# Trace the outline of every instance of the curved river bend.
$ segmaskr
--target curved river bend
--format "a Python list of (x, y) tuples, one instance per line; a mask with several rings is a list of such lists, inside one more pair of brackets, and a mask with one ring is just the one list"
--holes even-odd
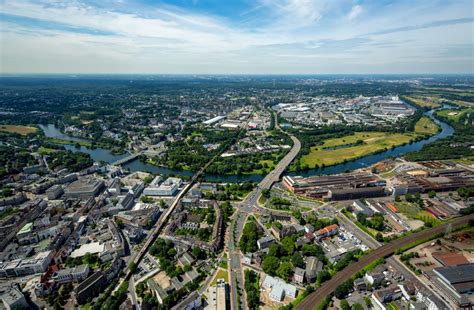
[[(411, 152), (420, 150), (423, 146), (436, 140), (450, 136), (454, 133), (454, 129), (446, 123), (440, 121), (432, 116), (435, 110), (431, 110), (423, 114), (433, 119), (441, 128), (441, 131), (427, 139), (404, 145), (376, 154), (363, 157), (346, 163), (298, 172), (293, 172), (289, 175), (299, 175), (306, 176), (326, 174), (335, 174), (353, 170), (369, 166), (384, 159), (391, 157), (396, 157)], [(122, 165), (124, 169), (132, 171), (144, 171), (164, 175), (170, 175), (190, 177), (194, 174), (189, 171), (171, 169), (156, 166), (141, 162), (137, 159)], [(128, 153), (118, 155), (110, 153), (110, 150), (101, 148), (91, 149), (84, 147), (77, 148), (73, 145), (62, 145), (67, 149), (75, 152), (79, 151), (89, 154), (94, 161), (102, 161), (111, 163), (128, 156)], [(264, 176), (259, 174), (231, 175), (219, 175), (205, 174), (205, 180), (211, 182), (234, 183), (248, 181), (258, 182), (262, 180)], [(85, 140), (67, 135), (62, 132), (52, 124), (46, 125), (39, 125), (47, 137), (73, 141), (85, 141)], [(443, 108), (450, 108), (446, 104)]]

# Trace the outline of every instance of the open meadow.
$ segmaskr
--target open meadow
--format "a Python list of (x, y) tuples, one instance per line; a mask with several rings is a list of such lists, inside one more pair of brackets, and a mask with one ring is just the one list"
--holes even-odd
[(408, 143), (418, 135), (414, 134), (406, 134), (378, 132), (356, 132), (352, 135), (349, 135), (338, 138), (329, 139), (324, 141), (324, 144), (312, 147), (310, 153), (301, 157), (301, 163), (312, 168), (316, 166), (328, 165), (332, 165), (352, 160), (396, 146), (403, 144)]
[(29, 126), (15, 125), (0, 125), (0, 131), (12, 133), (17, 133), (23, 135), (27, 135), (31, 133), (35, 133), (38, 129), (34, 127)]

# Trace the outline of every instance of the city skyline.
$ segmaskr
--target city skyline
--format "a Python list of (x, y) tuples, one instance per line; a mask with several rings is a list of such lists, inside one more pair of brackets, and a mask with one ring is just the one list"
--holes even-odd
[(1, 28), (0, 73), (127, 73), (150, 74), (367, 74), (473, 73), (474, 13), (472, 1), (313, 1), (309, 0), (209, 1), (198, 0), (148, 1), (17, 1), (3, 0), (1, 4)]

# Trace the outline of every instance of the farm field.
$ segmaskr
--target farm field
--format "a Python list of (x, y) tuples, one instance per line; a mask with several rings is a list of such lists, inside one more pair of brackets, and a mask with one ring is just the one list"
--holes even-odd
[(38, 129), (34, 127), (18, 125), (0, 125), (0, 131), (12, 133), (17, 133), (23, 135), (27, 135), (31, 133), (35, 133)]
[(424, 116), (420, 118), (420, 120), (416, 123), (415, 128), (415, 133), (419, 134), (428, 135), (433, 135), (437, 133), (439, 128), (439, 127), (431, 118)]
[(356, 132), (352, 135), (349, 135), (338, 138), (329, 139), (324, 141), (324, 144), (312, 147), (310, 153), (301, 157), (301, 163), (307, 165), (311, 168), (324, 165), (332, 165), (359, 158), (379, 151), (403, 144), (407, 143), (418, 135), (416, 134), (406, 134), (378, 132)]

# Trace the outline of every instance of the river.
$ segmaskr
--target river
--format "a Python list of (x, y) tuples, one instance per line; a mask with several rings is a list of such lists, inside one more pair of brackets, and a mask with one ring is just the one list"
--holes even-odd
[[(168, 176), (180, 176), (191, 177), (194, 173), (190, 171), (173, 169), (151, 165), (136, 159), (121, 166), (123, 169), (131, 171), (143, 171)], [(76, 149), (75, 145), (62, 145), (66, 149), (74, 152), (78, 151), (89, 154), (94, 161), (103, 161), (108, 163), (112, 163), (128, 156), (130, 154), (128, 153), (118, 155), (111, 153), (110, 149), (98, 148), (93, 149), (82, 146)], [(205, 174), (205, 180), (211, 182), (236, 183), (248, 181), (258, 182), (264, 177), (259, 174), (233, 175), (221, 175)], [(53, 124), (42, 125), (40, 124), (39, 126), (47, 137), (71, 141), (79, 142), (87, 140), (71, 136), (63, 133)]]
[[(289, 175), (300, 175), (305, 176), (342, 173), (369, 166), (382, 160), (391, 157), (396, 157), (411, 152), (420, 150), (424, 145), (453, 134), (455, 129), (445, 123), (440, 121), (433, 117), (434, 109), (423, 114), (433, 119), (441, 127), (441, 131), (427, 139), (404, 145), (376, 154), (363, 157), (346, 163), (298, 172), (293, 172)], [(133, 171), (144, 171), (169, 176), (169, 175), (190, 177), (194, 174), (190, 171), (170, 169), (164, 167), (160, 167), (148, 164), (136, 159), (121, 166), (126, 170)], [(90, 149), (82, 146), (78, 149), (73, 145), (62, 145), (67, 149), (73, 151), (79, 151), (89, 154), (94, 161), (102, 161), (111, 163), (130, 155), (127, 153), (119, 155), (113, 154), (107, 149), (102, 148)], [(234, 183), (248, 181), (258, 182), (262, 180), (264, 176), (259, 174), (229, 175), (219, 175), (205, 174), (205, 180), (211, 182)], [(70, 136), (61, 132), (59, 129), (52, 124), (46, 125), (39, 125), (47, 137), (73, 141), (86, 141), (86, 140)], [(449, 108), (450, 106), (446, 105), (442, 108)]]
[[(336, 174), (363, 168), (374, 164), (387, 158), (400, 156), (411, 152), (418, 151), (425, 145), (432, 142), (449, 136), (454, 133), (454, 129), (449, 125), (440, 121), (433, 116), (434, 110), (423, 113), (430, 118), (441, 127), (441, 131), (434, 135), (426, 139), (409, 144), (399, 146), (380, 153), (366, 156), (346, 163), (323, 167), (316, 169), (311, 169), (299, 172), (291, 172), (290, 175), (295, 175), (308, 176), (317, 175)], [(449, 108), (452, 106), (445, 105), (441, 108)]]

